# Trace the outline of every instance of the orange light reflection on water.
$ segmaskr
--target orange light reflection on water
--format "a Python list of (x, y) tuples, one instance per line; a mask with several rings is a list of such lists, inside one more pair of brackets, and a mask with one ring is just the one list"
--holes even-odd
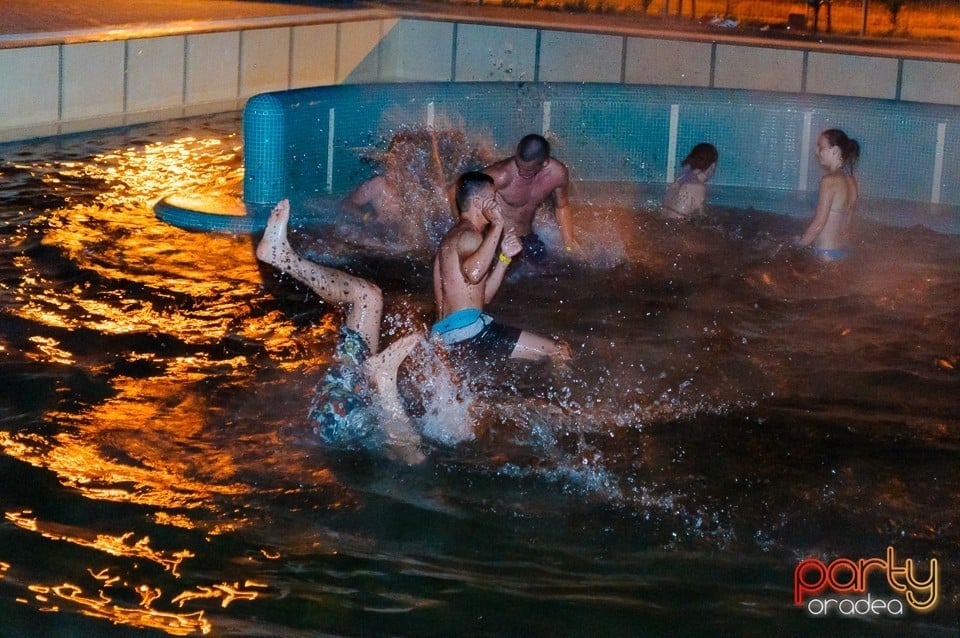
[(82, 534), (89, 533), (67, 525), (39, 521), (28, 516), (29, 512), (5, 512), (5, 519), (22, 529), (39, 533), (43, 537), (97, 550), (117, 557), (146, 559), (161, 566), (175, 576), (179, 576), (177, 569), (183, 559), (193, 557), (193, 553), (186, 549), (173, 552), (161, 552), (151, 549), (149, 537), (144, 537), (133, 543), (127, 542), (134, 534), (130, 532), (117, 536), (98, 534), (93, 538), (84, 538)]
[[(179, 613), (154, 609), (155, 604), (164, 602), (162, 588), (144, 583), (132, 584), (104, 569), (97, 572), (88, 569), (88, 574), (100, 584), (96, 597), (85, 593), (83, 587), (69, 583), (57, 585), (29, 584), (26, 588), (33, 593), (40, 611), (55, 612), (74, 611), (81, 614), (110, 621), (116, 624), (161, 630), (172, 635), (206, 634), (213, 630), (203, 611)], [(43, 537), (97, 550), (114, 556), (151, 561), (178, 578), (177, 570), (183, 560), (195, 556), (190, 551), (160, 552), (151, 548), (147, 536), (131, 543), (132, 532), (117, 536), (98, 534), (95, 539), (82, 538), (83, 532), (68, 526), (41, 521), (31, 516), (29, 512), (6, 512), (6, 520), (22, 529), (38, 533)], [(237, 582), (200, 586), (177, 593), (166, 603), (183, 608), (186, 603), (218, 598), (222, 609), (237, 601), (254, 601), (268, 585), (259, 581), (247, 580), (241, 584)], [(139, 601), (138, 607), (117, 603), (107, 590), (127, 587)], [(10, 568), (9, 564), (0, 562), (0, 579)], [(17, 597), (18, 602), (30, 603), (28, 599)]]
[(85, 594), (82, 588), (69, 583), (55, 586), (31, 585), (30, 590), (34, 592), (36, 600), (44, 604), (38, 608), (42, 611), (57, 612), (69, 610), (56, 605), (47, 604), (53, 600), (63, 605), (68, 605), (83, 615), (110, 621), (117, 625), (127, 625), (140, 628), (161, 630), (171, 635), (184, 636), (197, 633), (205, 635), (212, 631), (212, 625), (204, 618), (204, 610), (188, 613), (179, 613), (159, 611), (154, 609), (129, 607), (117, 604), (100, 589), (96, 598)]
[[(191, 592), (186, 591), (173, 598), (171, 602), (182, 606), (185, 602), (198, 599), (221, 599), (221, 607), (225, 608), (230, 604), (238, 600), (254, 600), (259, 596), (258, 592), (243, 590), (237, 582), (232, 584), (223, 583), (207, 587), (202, 586)], [(244, 587), (266, 588), (267, 585), (249, 580), (244, 583)]]
[[(212, 477), (202, 476), (190, 479), (195, 470), (191, 458), (163, 458), (166, 448), (156, 448), (154, 441), (170, 435), (145, 428), (141, 442), (136, 440), (137, 428), (145, 421), (130, 421), (127, 433), (116, 433), (128, 439), (124, 456), (141, 455), (138, 463), (108, 458), (95, 442), (63, 433), (56, 435), (54, 444), (31, 437), (14, 437), (9, 433), (0, 432), (0, 448), (9, 456), (54, 473), (62, 484), (90, 498), (115, 502), (127, 502), (165, 509), (190, 509), (211, 506), (210, 501), (218, 495), (242, 495), (250, 492), (249, 486), (237, 483), (218, 484)], [(215, 465), (218, 461), (228, 466), (220, 470), (229, 475), (232, 464), (228, 454), (204, 459), (206, 464)], [(213, 529), (207, 529), (208, 534), (235, 528), (239, 521), (228, 523), (222, 521)], [(165, 522), (178, 523), (192, 529), (197, 525), (183, 517), (170, 517)], [(136, 406), (136, 402), (121, 402), (120, 408)]]

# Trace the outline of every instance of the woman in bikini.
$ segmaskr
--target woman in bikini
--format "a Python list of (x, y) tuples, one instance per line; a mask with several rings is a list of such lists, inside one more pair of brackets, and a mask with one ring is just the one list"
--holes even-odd
[(663, 215), (670, 219), (688, 219), (695, 215), (703, 213), (706, 199), (706, 183), (715, 173), (718, 156), (717, 150), (711, 143), (698, 143), (681, 163), (685, 170), (669, 187), (664, 197), (662, 208)]
[(811, 247), (819, 258), (826, 261), (842, 260), (849, 255), (848, 233), (859, 191), (857, 181), (852, 173), (859, 156), (860, 148), (858, 142), (839, 129), (830, 129), (821, 133), (817, 142), (815, 157), (825, 173), (820, 182), (817, 202), (813, 219), (802, 236), (795, 241), (798, 247)]

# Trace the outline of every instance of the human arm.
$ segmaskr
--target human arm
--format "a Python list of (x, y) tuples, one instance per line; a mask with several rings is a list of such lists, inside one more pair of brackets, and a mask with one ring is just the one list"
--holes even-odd
[(484, 304), (490, 303), (501, 285), (513, 257), (522, 252), (522, 243), (512, 228), (503, 233), (503, 237), (500, 243), (500, 250), (496, 261), (485, 283), (484, 290)]
[(573, 216), (569, 201), (568, 187), (569, 181), (568, 172), (565, 166), (561, 165), (558, 175), (558, 185), (553, 191), (555, 215), (565, 250), (576, 251), (580, 249), (579, 243), (575, 237), (573, 227)]
[(475, 237), (475, 234), (463, 234), (457, 244), (462, 274), (470, 284), (478, 284), (489, 274), (503, 233), (504, 221), (497, 204), (484, 205), (483, 213), (489, 222), (479, 244), (475, 241), (463, 241), (470, 236)]

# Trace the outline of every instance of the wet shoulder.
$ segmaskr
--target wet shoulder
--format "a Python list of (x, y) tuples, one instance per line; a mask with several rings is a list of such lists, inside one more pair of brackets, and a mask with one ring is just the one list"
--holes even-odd
[(568, 181), (568, 170), (565, 164), (554, 158), (550, 158), (544, 171), (547, 175), (550, 181), (559, 185), (564, 184)]

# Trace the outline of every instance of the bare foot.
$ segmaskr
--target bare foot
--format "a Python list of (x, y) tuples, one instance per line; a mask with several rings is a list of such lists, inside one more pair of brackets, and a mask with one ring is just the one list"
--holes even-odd
[(378, 388), (392, 385), (396, 385), (397, 370), (402, 362), (421, 339), (421, 335), (413, 333), (399, 339), (378, 354), (369, 358), (364, 365), (366, 373), (372, 384)]
[(257, 258), (271, 265), (278, 267), (281, 262), (292, 253), (292, 249), (287, 238), (287, 228), (289, 220), (289, 203), (288, 199), (282, 199), (273, 209), (268, 219), (263, 236), (256, 249)]
[(397, 372), (400, 365), (422, 338), (421, 334), (413, 333), (400, 338), (389, 346), (382, 352), (369, 358), (364, 365), (364, 370), (379, 400), (379, 406), (383, 412), (382, 424), (387, 440), (388, 454), (393, 458), (411, 464), (422, 462), (425, 457), (418, 447), (421, 442), (421, 437), (413, 427), (412, 421), (405, 410), (397, 388)]

